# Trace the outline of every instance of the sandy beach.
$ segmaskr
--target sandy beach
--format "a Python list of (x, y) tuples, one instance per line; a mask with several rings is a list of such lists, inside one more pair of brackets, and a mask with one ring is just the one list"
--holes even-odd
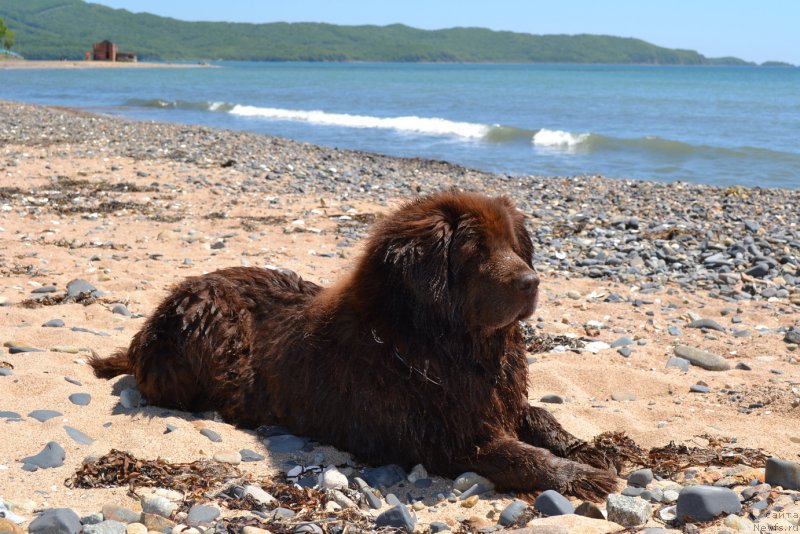
[(34, 60), (0, 59), (0, 69), (86, 69), (107, 68), (118, 69), (116, 68), (128, 69), (151, 68), (208, 68), (213, 66), (203, 63), (173, 63), (151, 62), (144, 61), (138, 62), (122, 62), (100, 61), (76, 60), (65, 60), (61, 61), (51, 60)]
[[(172, 284), (185, 277), (236, 265), (286, 267), (323, 286), (331, 284), (351, 266), (372, 223), (410, 197), (452, 187), (510, 196), (528, 217), (543, 286), (539, 309), (528, 322), (535, 339), (556, 339), (556, 350), (530, 354), (530, 402), (547, 407), (568, 430), (587, 441), (604, 432), (624, 432), (645, 451), (672, 443), (705, 449), (754, 450), (796, 463), (800, 460), (800, 291), (800, 231), (800, 192), (610, 180), (599, 177), (516, 177), (488, 174), (444, 163), (336, 150), (276, 138), (200, 127), (137, 122), (67, 110), (0, 101), (0, 343), (4, 344), (0, 358), (0, 420), (6, 436), (0, 442), (0, 497), (11, 511), (30, 521), (38, 510), (64, 507), (86, 517), (113, 503), (140, 512), (141, 504), (126, 488), (80, 489), (65, 485), (85, 460), (118, 449), (139, 458), (180, 462), (229, 457), (245, 448), (264, 456), (264, 460), (234, 464), (253, 480), (280, 479), (294, 465), (338, 465), (345, 473), (362, 468), (357, 459), (322, 444), (290, 453), (271, 452), (255, 432), (236, 429), (211, 414), (192, 414), (150, 406), (124, 407), (120, 392), (135, 385), (129, 376), (109, 381), (95, 379), (85, 361), (92, 351), (105, 355), (127, 343)], [(420, 532), (439, 520), (455, 531), (497, 527), (500, 514), (516, 496), (487, 493), (469, 506), (453, 496), (453, 481), (434, 476), (425, 490), (407, 481), (383, 490), (424, 504), (412, 506)], [(800, 529), (800, 495), (772, 484), (744, 504), (740, 513), (698, 525), (702, 533), (753, 529), (754, 521)], [(719, 485), (741, 494), (753, 480), (764, 480), (763, 462), (751, 467), (742, 453), (726, 466), (685, 465), (647, 487), (665, 492), (698, 483)], [(132, 68), (197, 67), (192, 64), (0, 61), (2, 68)], [(527, 527), (551, 525), (574, 532), (617, 532), (624, 526), (607, 520), (561, 516), (534, 520)], [(679, 345), (713, 354), (727, 364), (727, 370), (667, 366)], [(21, 459), (38, 453), (51, 441), (65, 450), (64, 466), (27, 472)], [(102, 293), (81, 303), (62, 298), (73, 280), (84, 280)], [(658, 514), (675, 502), (651, 501), (651, 514), (638, 527), (681, 529)], [(282, 533), (294, 523), (272, 518), (260, 527)], [(35, 410), (54, 410), (60, 414), (42, 423), (29, 414)], [(69, 400), (74, 393), (89, 393), (91, 402), (81, 406)], [(326, 526), (346, 515), (329, 505)], [(392, 507), (384, 501), (381, 509), (360, 511), (369, 519)], [(77, 442), (65, 428), (78, 429), (89, 441)], [(221, 506), (223, 518), (240, 516), (242, 512)], [(211, 429), (222, 439), (215, 443), (199, 431)], [(752, 502), (769, 501), (753, 513)], [(182, 507), (173, 521), (186, 521)]]

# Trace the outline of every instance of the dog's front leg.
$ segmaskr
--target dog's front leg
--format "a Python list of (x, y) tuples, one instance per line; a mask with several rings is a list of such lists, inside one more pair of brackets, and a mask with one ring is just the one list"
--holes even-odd
[(613, 469), (613, 464), (602, 452), (590, 444), (574, 436), (564, 429), (551, 413), (541, 407), (528, 406), (521, 420), (517, 430), (519, 439), (534, 446), (544, 448), (559, 456), (583, 463), (602, 469)]
[(606, 495), (615, 490), (618, 482), (616, 476), (613, 472), (596, 468), (558, 456), (545, 449), (528, 444), (511, 437), (499, 437), (481, 447), (471, 462), (470, 468), (493, 481), (499, 489), (526, 492), (553, 489), (562, 493), (600, 502)]

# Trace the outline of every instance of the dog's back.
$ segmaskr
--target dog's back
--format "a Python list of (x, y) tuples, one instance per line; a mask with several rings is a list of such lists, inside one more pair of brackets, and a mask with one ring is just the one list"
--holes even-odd
[(249, 422), (244, 404), (254, 380), (254, 363), (250, 355), (256, 334), (264, 336), (263, 330), (257, 333), (254, 326), (294, 315), (321, 290), (320, 286), (304, 280), (292, 271), (237, 267), (220, 270), (203, 276), (189, 278), (175, 286), (134, 337), (128, 347), (105, 359), (95, 356), (89, 361), (98, 377), (107, 378), (126, 373), (133, 374), (141, 391), (150, 403), (190, 411), (217, 409), (225, 419), (246, 426), (256, 425), (258, 421)]

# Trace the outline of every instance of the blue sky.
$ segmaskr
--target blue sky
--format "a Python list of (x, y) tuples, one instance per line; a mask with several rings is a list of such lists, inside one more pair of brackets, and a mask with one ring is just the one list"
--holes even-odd
[(350, 25), (403, 23), (417, 28), (436, 29), (458, 26), (472, 26), (539, 34), (567, 33), (588, 33), (635, 37), (666, 47), (691, 49), (711, 57), (734, 56), (751, 61), (780, 60), (800, 65), (800, 1), (792, 0), (535, 0), (295, 0), (95, 0), (96, 3), (137, 12), (143, 11), (184, 20), (204, 20), (242, 22), (324, 22)]

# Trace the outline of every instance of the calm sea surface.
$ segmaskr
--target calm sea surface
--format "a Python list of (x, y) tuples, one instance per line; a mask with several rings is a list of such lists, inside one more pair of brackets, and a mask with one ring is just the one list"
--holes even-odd
[(277, 135), (329, 146), (372, 151), (391, 155), (440, 159), (486, 170), (516, 174), (556, 175), (595, 174), (617, 177), (730, 185), (800, 187), (800, 68), (654, 67), (613, 66), (259, 63), (222, 62), (221, 68), (169, 69), (0, 70), (0, 98), (73, 107), (138, 119), (198, 124)]

